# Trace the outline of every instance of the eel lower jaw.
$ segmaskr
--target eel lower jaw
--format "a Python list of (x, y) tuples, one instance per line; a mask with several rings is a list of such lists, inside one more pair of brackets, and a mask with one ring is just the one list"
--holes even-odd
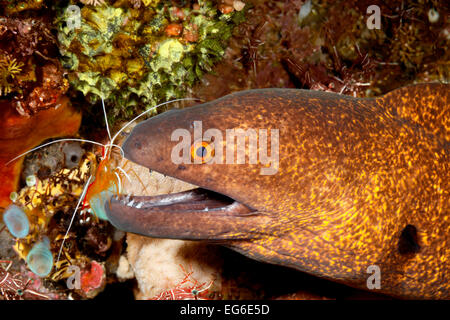
[(243, 204), (218, 193), (200, 188), (178, 193), (153, 196), (113, 196), (105, 205), (106, 214), (110, 222), (117, 228), (129, 232), (156, 238), (168, 238), (190, 240), (239, 240), (260, 238), (264, 233), (264, 228), (269, 218)]

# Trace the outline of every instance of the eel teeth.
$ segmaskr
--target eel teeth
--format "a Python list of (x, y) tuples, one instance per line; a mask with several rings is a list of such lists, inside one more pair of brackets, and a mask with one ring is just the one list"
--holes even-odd
[(144, 203), (142, 202), (140, 202), (136, 204), (135, 208), (139, 209), (143, 207)]

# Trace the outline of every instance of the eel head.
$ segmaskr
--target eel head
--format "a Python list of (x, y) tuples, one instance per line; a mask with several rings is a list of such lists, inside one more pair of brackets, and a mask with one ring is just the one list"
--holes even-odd
[[(126, 158), (150, 169), (200, 187), (186, 192), (149, 197), (121, 196), (113, 197), (106, 205), (107, 218), (119, 229), (151, 237), (209, 241), (220, 243), (256, 260), (292, 267), (308, 273), (367, 290), (368, 269), (375, 266), (383, 272), (381, 292), (402, 297), (449, 297), (448, 284), (441, 286), (449, 270), (442, 262), (442, 242), (447, 240), (448, 220), (430, 217), (419, 212), (446, 212), (448, 204), (437, 189), (420, 187), (437, 183), (432, 177), (447, 175), (448, 151), (429, 135), (383, 108), (381, 99), (360, 99), (329, 93), (287, 89), (261, 89), (235, 93), (214, 101), (185, 109), (166, 112), (141, 123), (135, 127), (123, 145)], [(439, 190), (449, 190), (443, 184)]]

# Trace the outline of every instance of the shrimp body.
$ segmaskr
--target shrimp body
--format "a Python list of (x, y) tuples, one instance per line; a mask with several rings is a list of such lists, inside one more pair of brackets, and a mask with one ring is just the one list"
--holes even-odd
[(121, 182), (125, 173), (116, 167), (115, 167), (113, 162), (110, 158), (111, 152), (110, 146), (106, 146), (104, 149), (103, 156), (96, 170), (92, 183), (89, 184), (83, 203), (83, 208), (90, 207), (96, 216), (100, 219), (107, 220), (106, 214), (104, 208), (107, 201), (114, 195), (119, 195), (121, 192)]

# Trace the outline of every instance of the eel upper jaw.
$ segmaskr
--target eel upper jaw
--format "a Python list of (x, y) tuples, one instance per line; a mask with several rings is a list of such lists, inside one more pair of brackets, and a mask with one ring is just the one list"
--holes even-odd
[(270, 218), (247, 206), (221, 194), (201, 188), (178, 193), (153, 196), (113, 196), (105, 205), (106, 214), (110, 222), (117, 228), (129, 232), (156, 238), (168, 238), (190, 240), (245, 240), (261, 238), (265, 233), (264, 228)]

